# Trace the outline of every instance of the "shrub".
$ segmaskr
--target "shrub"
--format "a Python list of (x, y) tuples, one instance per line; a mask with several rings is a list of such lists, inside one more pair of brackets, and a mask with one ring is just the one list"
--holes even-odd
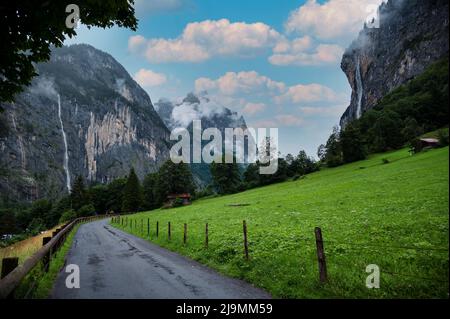
[(72, 220), (76, 218), (77, 218), (77, 214), (75, 210), (71, 209), (70, 210), (63, 212), (59, 220), (59, 223), (64, 223)]
[(92, 204), (88, 204), (81, 207), (78, 211), (78, 216), (81, 217), (85, 217), (95, 215), (95, 209), (93, 205)]

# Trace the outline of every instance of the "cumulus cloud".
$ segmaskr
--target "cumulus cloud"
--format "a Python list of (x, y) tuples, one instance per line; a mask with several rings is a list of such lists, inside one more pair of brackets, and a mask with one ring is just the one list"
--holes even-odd
[(275, 116), (275, 118), (278, 122), (279, 123), (284, 126), (300, 126), (304, 123), (303, 119), (300, 118), (294, 115), (288, 114), (283, 114)]
[(266, 109), (266, 104), (262, 103), (256, 103), (248, 102), (242, 110), (242, 114), (243, 113), (247, 115), (253, 115), (258, 113)]
[(141, 36), (134, 36), (129, 39), (129, 51), (140, 53), (146, 57), (148, 61), (155, 63), (172, 62), (201, 62), (217, 56), (252, 56), (259, 51), (274, 47), (282, 37), (278, 32), (269, 26), (263, 23), (253, 23), (237, 22), (233, 23), (226, 19), (219, 20), (207, 20), (199, 22), (195, 22), (187, 24), (181, 35), (173, 39), (165, 39), (161, 38), (153, 39), (145, 39)]
[(362, 27), (367, 18), (372, 16), (374, 8), (382, 3), (384, 0), (331, 0), (321, 3), (316, 0), (308, 0), (306, 3), (290, 13), (289, 17), (285, 25), (287, 32), (298, 32), (304, 34), (311, 34), (318, 38), (327, 40), (334, 39), (344, 39), (353, 38)]
[(289, 87), (285, 93), (281, 95), (276, 97), (275, 100), (278, 104), (286, 103), (301, 104), (315, 102), (333, 102), (338, 101), (345, 97), (337, 93), (333, 90), (321, 84), (314, 83), (305, 85), (301, 84)]
[(240, 72), (229, 72), (215, 80), (208, 78), (200, 78), (195, 81), (195, 90), (199, 92), (202, 91), (214, 92), (229, 96), (235, 96), (241, 94), (268, 94), (266, 93), (275, 94), (279, 94), (285, 90), (285, 84), (282, 82), (275, 81), (254, 71), (244, 71)]
[(145, 88), (149, 88), (162, 85), (163, 84), (167, 82), (167, 78), (165, 74), (155, 72), (151, 70), (145, 69), (140, 69), (136, 74), (135, 72), (134, 78), (141, 86)]
[(299, 107), (299, 111), (305, 116), (312, 117), (310, 116), (319, 117), (328, 117), (337, 118), (342, 115), (346, 108), (347, 108), (347, 104), (342, 104), (342, 105), (320, 106), (305, 106)]
[(315, 66), (335, 63), (339, 61), (344, 53), (344, 49), (337, 45), (331, 44), (325, 44), (313, 45), (313, 40), (308, 36), (295, 39), (291, 41), (286, 40), (279, 43), (273, 50), (274, 54), (268, 58), (271, 64), (283, 66), (293, 65), (302, 66)]

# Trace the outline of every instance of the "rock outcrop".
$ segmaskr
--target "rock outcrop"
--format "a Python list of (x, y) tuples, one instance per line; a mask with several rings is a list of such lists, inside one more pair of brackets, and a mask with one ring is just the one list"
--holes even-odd
[(449, 34), (449, 4), (447, 0), (390, 0), (379, 7), (379, 19), (377, 28), (364, 27), (358, 37), (346, 51), (342, 60), (341, 67), (347, 76), (352, 89), (351, 103), (341, 118), (341, 127), (353, 120), (360, 117), (363, 113), (376, 105), (386, 94), (420, 74), (431, 64), (448, 54), (449, 48), (448, 40)]
[(16, 98), (15, 103), (1, 105), (6, 110), (1, 116), (8, 129), (0, 137), (0, 192), (4, 201), (30, 201), (43, 197), (55, 198), (69, 191), (71, 184), (67, 182), (80, 174), (90, 182), (107, 182), (126, 175), (132, 165), (141, 179), (146, 174), (156, 170), (169, 156), (169, 131), (156, 112), (148, 95), (113, 57), (88, 45), (73, 45), (73, 46), (54, 49), (50, 61), (37, 65), (39, 76), (33, 80), (32, 85)]

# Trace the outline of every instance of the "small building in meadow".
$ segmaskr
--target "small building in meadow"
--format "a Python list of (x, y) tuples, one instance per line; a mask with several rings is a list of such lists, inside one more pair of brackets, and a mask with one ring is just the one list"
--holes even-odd
[(167, 196), (166, 201), (164, 204), (164, 207), (169, 208), (171, 207), (182, 206), (190, 205), (192, 202), (192, 198), (191, 194), (187, 193), (184, 193), (180, 194), (171, 194)]
[(422, 149), (427, 148), (434, 148), (439, 147), (440, 144), (438, 139), (432, 138), (422, 138), (420, 139), (421, 147)]

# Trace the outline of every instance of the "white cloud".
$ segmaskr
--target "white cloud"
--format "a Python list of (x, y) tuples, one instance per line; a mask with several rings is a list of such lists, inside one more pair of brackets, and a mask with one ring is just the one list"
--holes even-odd
[(275, 117), (278, 122), (284, 126), (300, 126), (304, 123), (303, 119), (300, 118), (294, 115), (288, 114), (282, 114), (280, 115), (275, 116)]
[(207, 78), (200, 78), (195, 81), (195, 90), (199, 92), (201, 91), (216, 92), (228, 96), (235, 96), (241, 94), (279, 94), (285, 90), (285, 83), (274, 81), (267, 77), (259, 74), (255, 71), (244, 71), (242, 72), (228, 72), (218, 79), (214, 80)]
[(337, 118), (342, 115), (346, 108), (347, 108), (347, 104), (341, 104), (343, 105), (321, 106), (305, 106), (299, 107), (299, 111), (305, 116), (312, 117), (310, 116), (317, 117), (328, 117)]
[(242, 113), (249, 115), (253, 115), (258, 113), (266, 109), (266, 104), (262, 103), (254, 103), (250, 102), (245, 105), (246, 106), (242, 109)]
[(274, 54), (269, 57), (269, 62), (274, 65), (285, 66), (291, 65), (304, 66), (314, 66), (337, 63), (341, 59), (344, 52), (344, 49), (337, 45), (329, 44), (320, 44), (316, 46), (313, 46), (313, 42), (309, 36), (295, 39), (291, 42), (287, 41), (280, 42), (274, 49)]
[(287, 32), (298, 32), (304, 34), (311, 34), (317, 38), (329, 40), (332, 39), (350, 39), (354, 37), (363, 26), (364, 21), (370, 16), (375, 5), (381, 4), (382, 0), (331, 0), (327, 1), (322, 4), (315, 0), (308, 0), (306, 3), (290, 13), (290, 15), (285, 25)]
[(145, 88), (149, 88), (162, 85), (163, 84), (167, 82), (167, 78), (164, 74), (155, 72), (151, 70), (145, 69), (140, 69), (136, 74), (135, 72), (134, 78), (141, 86)]
[(256, 53), (262, 50), (274, 47), (282, 37), (279, 33), (269, 26), (263, 23), (252, 23), (238, 22), (232, 23), (226, 19), (219, 20), (207, 20), (199, 22), (195, 22), (187, 24), (181, 35), (173, 39), (145, 39), (145, 44), (143, 48), (142, 43), (142, 37), (136, 38), (136, 36), (130, 38), (129, 43), (129, 47), (130, 51), (140, 53), (146, 57), (148, 61), (155, 63), (170, 62), (201, 62), (217, 56), (252, 56)]
[(334, 102), (346, 98), (337, 93), (333, 90), (327, 87), (316, 83), (305, 85), (301, 84), (289, 87), (285, 93), (275, 98), (275, 101), (279, 104), (285, 103), (296, 104), (300, 105), (300, 104), (323, 101), (328, 102)]

